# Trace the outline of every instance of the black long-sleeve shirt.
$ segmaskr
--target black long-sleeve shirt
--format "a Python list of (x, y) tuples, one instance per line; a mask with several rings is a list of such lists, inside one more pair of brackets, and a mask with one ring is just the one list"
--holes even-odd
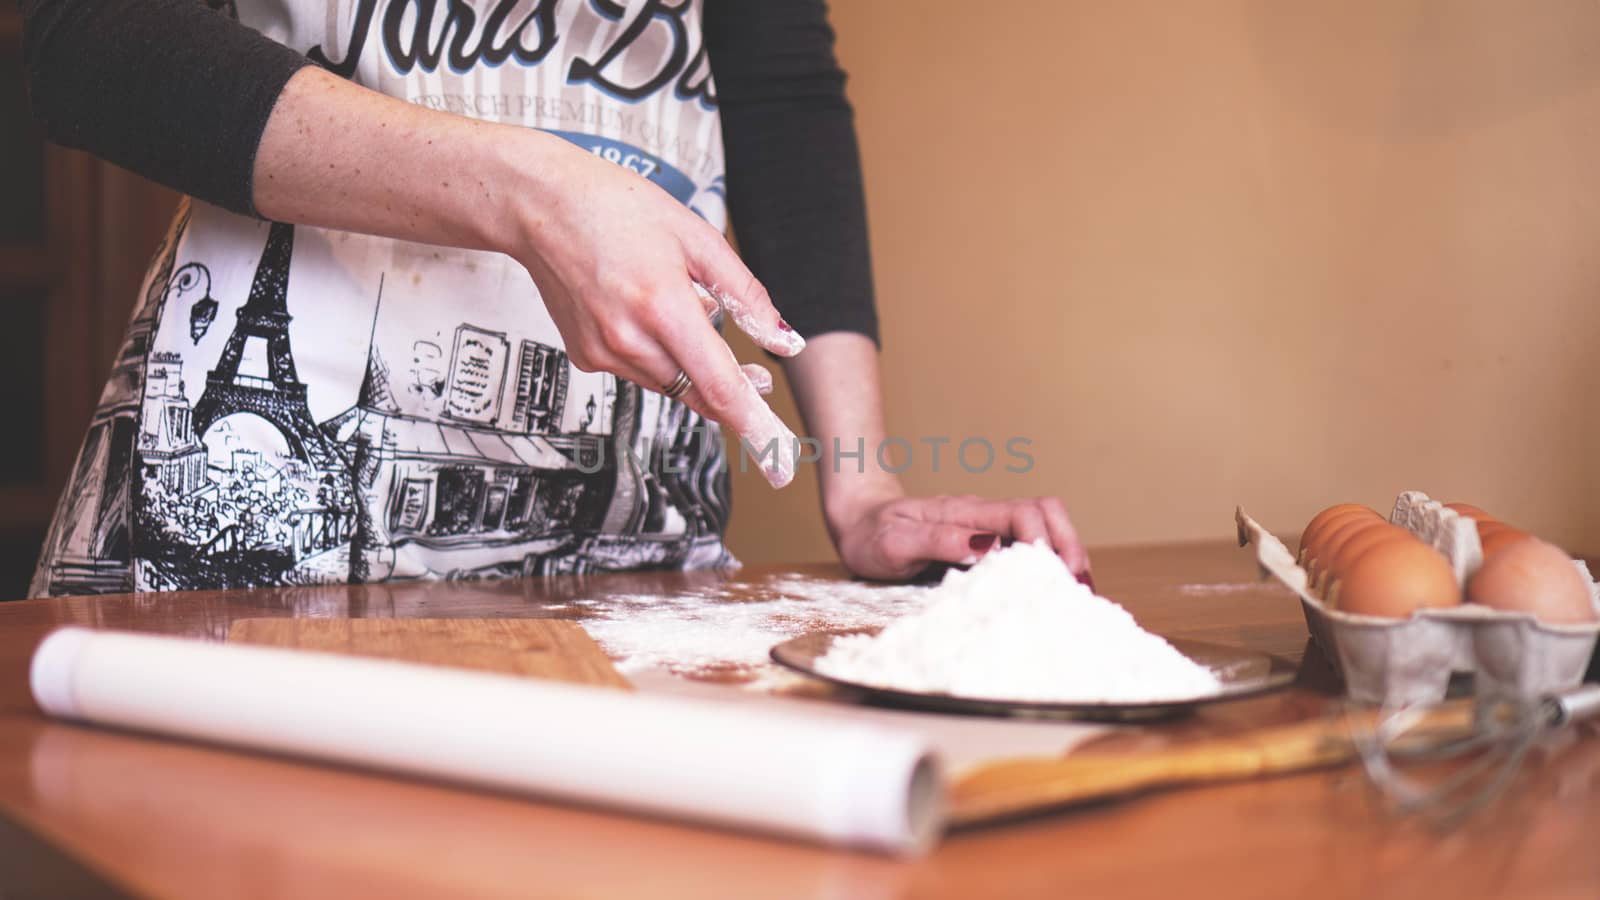
[[(730, 215), (743, 255), (786, 319), (805, 335), (852, 330), (878, 340), (861, 173), (852, 110), (844, 92), (845, 77), (836, 60), (825, 0), (706, 0), (702, 25), (723, 119)], [(252, 179), (255, 154), (271, 110), (286, 83), (308, 59), (194, 0), (20, 0), (24, 16), (24, 61), (34, 115), (52, 140), (96, 155), (161, 183), (241, 214), (255, 216)]]

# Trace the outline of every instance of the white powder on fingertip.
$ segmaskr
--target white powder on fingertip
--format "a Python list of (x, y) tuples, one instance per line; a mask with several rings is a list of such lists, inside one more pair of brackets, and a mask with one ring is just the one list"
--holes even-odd
[(879, 634), (839, 637), (817, 664), (819, 672), (845, 681), (907, 691), (986, 699), (1041, 702), (1152, 702), (1214, 695), (1222, 685), (1213, 673), (1183, 655), (1165, 640), (1142, 629), (1125, 609), (1078, 583), (1057, 554), (1045, 544), (1018, 544), (990, 553), (967, 571), (952, 570), (930, 594), (925, 608), (890, 623)]

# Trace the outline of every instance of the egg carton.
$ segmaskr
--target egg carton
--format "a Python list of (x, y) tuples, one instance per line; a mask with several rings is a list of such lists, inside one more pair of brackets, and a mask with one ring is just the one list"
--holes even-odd
[[(1483, 695), (1542, 696), (1580, 685), (1600, 635), (1600, 621), (1578, 625), (1547, 625), (1528, 613), (1503, 611), (1471, 603), (1452, 608), (1419, 610), (1404, 620), (1364, 615), (1329, 608), (1311, 591), (1309, 575), (1286, 545), (1239, 508), (1235, 512), (1241, 546), (1253, 545), (1259, 567), (1295, 592), (1301, 601), (1310, 634), (1343, 679), (1348, 697), (1360, 702), (1395, 705), (1432, 704), (1443, 700), (1453, 673), (1472, 673), (1475, 691)], [(1405, 492), (1398, 497), (1390, 521), (1408, 530), (1445, 555), (1462, 587), (1482, 563), (1483, 552), (1474, 521), (1417, 492)], [(1600, 612), (1600, 587), (1582, 560), (1574, 560), (1590, 587), (1591, 601)]]

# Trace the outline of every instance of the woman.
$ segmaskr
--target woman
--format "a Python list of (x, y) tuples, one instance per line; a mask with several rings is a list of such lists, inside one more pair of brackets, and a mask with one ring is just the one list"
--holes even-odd
[[(821, 0), (638, 0), (238, 0), (210, 10), (193, 0), (23, 0), (25, 57), (35, 114), (55, 141), (86, 149), (191, 195), (152, 265), (139, 307), (61, 503), (34, 582), (34, 594), (726, 565), (727, 467), (718, 424), (739, 434), (776, 488), (793, 477), (794, 437), (760, 396), (771, 375), (736, 361), (714, 325), (724, 315), (784, 363), (809, 431), (827, 451), (819, 466), (824, 514), (844, 564), (864, 578), (905, 579), (933, 562), (968, 562), (1005, 539), (1047, 540), (1082, 574), (1088, 559), (1057, 499), (907, 498), (895, 475), (845, 454), (883, 438), (864, 210), (851, 114)], [(730, 210), (756, 278), (721, 236)]]

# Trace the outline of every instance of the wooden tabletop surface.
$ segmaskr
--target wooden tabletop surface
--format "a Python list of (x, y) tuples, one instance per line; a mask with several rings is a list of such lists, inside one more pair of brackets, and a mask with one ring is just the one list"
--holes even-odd
[[(1531, 753), (1508, 793), (1495, 805), (1448, 833), (1388, 813), (1358, 772), (1348, 769), (1170, 792), (952, 834), (927, 858), (905, 861), (549, 804), (436, 784), (46, 721), (28, 697), (25, 665), (47, 630), (66, 623), (222, 639), (235, 619), (268, 616), (439, 617), (575, 617), (616, 594), (673, 593), (717, 584), (732, 594), (788, 571), (843, 577), (837, 568), (799, 568), (382, 586), (308, 588), (26, 601), (0, 604), (0, 899), (128, 893), (178, 897), (646, 897), (661, 898), (1120, 897), (1597, 897), (1600, 888), (1600, 740), (1589, 730)], [(1310, 648), (1298, 604), (1283, 589), (1258, 583), (1249, 556), (1232, 546), (1216, 543), (1103, 550), (1095, 555), (1098, 586), (1158, 632), (1268, 651), (1302, 663), (1302, 684), (1278, 694), (1209, 708), (1182, 723), (1132, 728), (1077, 752), (1102, 753), (1321, 715), (1334, 697), (1324, 661)]]

